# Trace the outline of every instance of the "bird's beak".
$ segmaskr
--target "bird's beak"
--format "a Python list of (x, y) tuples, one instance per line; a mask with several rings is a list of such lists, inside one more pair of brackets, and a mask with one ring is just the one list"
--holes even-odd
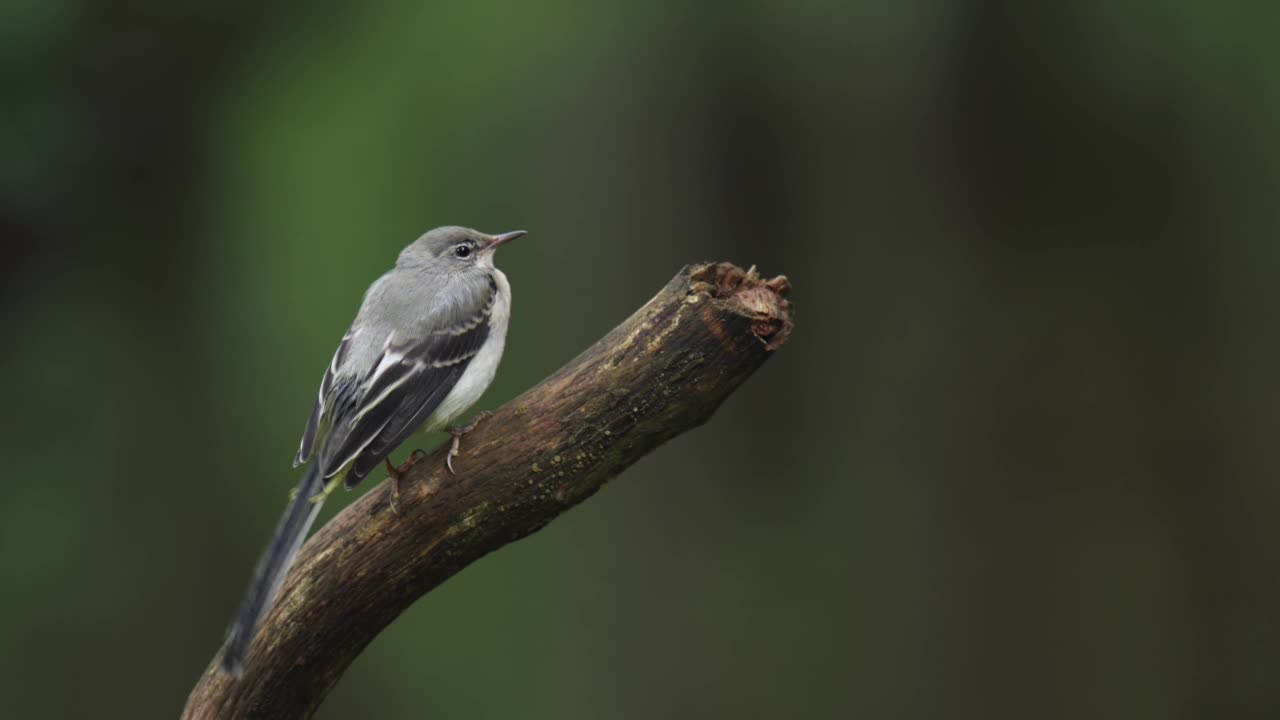
[(515, 239), (527, 234), (527, 231), (522, 230), (518, 230), (492, 236), (489, 244), (488, 249), (492, 250)]

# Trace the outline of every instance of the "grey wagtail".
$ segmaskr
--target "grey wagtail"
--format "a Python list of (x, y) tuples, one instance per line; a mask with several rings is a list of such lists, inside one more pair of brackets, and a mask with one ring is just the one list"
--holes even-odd
[[(420, 457), (416, 451), (404, 465), (393, 469), (387, 456), (418, 429), (431, 432), (444, 428), (477, 401), (493, 379), (503, 353), (510, 312), (511, 292), (507, 277), (493, 265), (496, 249), (527, 233), (519, 231), (490, 235), (462, 227), (439, 227), (424, 234), (401, 252), (394, 267), (371, 285), (356, 316), (324, 374), (294, 464), (310, 463), (258, 566), (227, 635), (221, 667), (238, 678), (247, 649), (329, 492), (341, 481), (351, 489), (383, 462), (393, 479), (393, 509), (400, 475)], [(475, 425), (452, 431), (453, 443), (446, 460), (451, 473), (461, 436)]]

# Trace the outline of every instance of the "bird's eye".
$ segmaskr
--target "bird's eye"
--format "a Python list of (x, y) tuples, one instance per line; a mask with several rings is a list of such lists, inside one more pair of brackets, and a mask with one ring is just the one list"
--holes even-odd
[(470, 246), (464, 243), (457, 245), (454, 249), (454, 254), (460, 258), (465, 258), (469, 257), (472, 251)]

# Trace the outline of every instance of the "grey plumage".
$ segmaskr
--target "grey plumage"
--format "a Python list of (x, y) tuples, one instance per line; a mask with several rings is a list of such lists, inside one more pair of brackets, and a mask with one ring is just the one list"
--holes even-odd
[[(386, 274), (370, 290), (360, 311), (325, 374), (294, 464), (305, 462), (316, 452), (326, 480), (346, 469), (345, 485), (353, 488), (391, 451), (413, 433), (453, 387), (490, 334), (489, 320), (498, 292), (497, 281), (487, 272), (480, 279), (461, 275), (437, 284), (425, 285), (412, 269)], [(322, 448), (316, 445), (322, 426), (327, 431)], [(415, 314), (413, 308), (426, 310)]]
[(348, 488), (355, 486), (415, 431), (440, 429), (477, 400), (492, 379), (503, 350), (510, 306), (510, 289), (504, 274), (492, 265), (495, 248), (525, 233), (521, 231), (494, 236), (459, 227), (443, 227), (430, 231), (402, 251), (394, 268), (371, 285), (351, 326), (343, 338), (323, 376), (293, 464), (312, 462), (255, 572), (246, 596), (228, 634), (221, 665), (238, 676), (244, 655), (261, 618), (269, 608), (318, 511), (328, 479), (342, 479)]

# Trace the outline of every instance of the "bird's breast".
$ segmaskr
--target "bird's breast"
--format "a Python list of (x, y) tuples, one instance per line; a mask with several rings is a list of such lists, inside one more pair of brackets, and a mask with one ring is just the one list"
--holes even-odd
[(493, 380), (505, 347), (505, 339), (510, 317), (511, 291), (507, 278), (500, 270), (494, 269), (493, 274), (498, 286), (498, 291), (489, 320), (488, 336), (478, 352), (472, 359), (453, 388), (423, 425), (424, 432), (433, 432), (445, 427), (478, 401)]

